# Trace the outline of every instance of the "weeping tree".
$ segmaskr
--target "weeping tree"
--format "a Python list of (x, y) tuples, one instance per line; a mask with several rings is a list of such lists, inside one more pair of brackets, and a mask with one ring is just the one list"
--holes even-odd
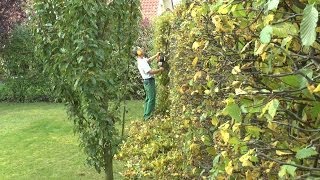
[(61, 94), (67, 106), (69, 116), (74, 122), (74, 129), (80, 135), (81, 145), (87, 155), (88, 164), (94, 166), (98, 172), (104, 171), (106, 175), (106, 179), (113, 179), (113, 170), (112, 168), (113, 156), (116, 151), (121, 139), (114, 124), (119, 121), (120, 101), (125, 99), (128, 68), (131, 60), (130, 53), (133, 43), (136, 39), (138, 28), (138, 21), (140, 17), (139, 4), (139, 0), (72, 0), (68, 1), (52, 0), (34, 0), (35, 20), (37, 25), (35, 31), (37, 38), (37, 42), (36, 51), (38, 56), (44, 58), (46, 65), (46, 69), (51, 75), (52, 80), (55, 84), (54, 89)]

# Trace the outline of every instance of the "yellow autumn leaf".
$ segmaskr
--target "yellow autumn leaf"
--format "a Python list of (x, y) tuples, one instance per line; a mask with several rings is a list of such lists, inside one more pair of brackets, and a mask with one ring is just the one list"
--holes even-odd
[(235, 90), (235, 94), (238, 95), (242, 95), (249, 94), (247, 92), (239, 88), (236, 88)]
[(246, 142), (250, 140), (251, 140), (251, 136), (249, 135), (247, 136), (242, 140)]
[(223, 124), (218, 128), (222, 130), (227, 130), (230, 126), (230, 124), (229, 123), (225, 123)]
[(219, 87), (216, 87), (214, 90), (214, 92), (217, 92), (215, 93), (219, 92)]
[(200, 151), (200, 145), (196, 144), (197, 143), (192, 143), (189, 147), (189, 149), (192, 151), (190, 152), (197, 153)]
[(193, 91), (192, 90), (191, 95), (199, 94), (198, 93), (200, 92), (197, 90)]
[(197, 50), (201, 45), (201, 43), (197, 41), (195, 41), (192, 46), (192, 49)]
[(229, 139), (230, 139), (230, 135), (226, 130), (222, 130), (221, 132), (220, 130), (220, 133), (224, 142), (227, 143), (228, 143)]
[(252, 169), (246, 171), (245, 176), (246, 174), (246, 178), (244, 179), (249, 180), (254, 180), (259, 179), (260, 175), (260, 169), (255, 168), (255, 169), (252, 170)]
[(289, 152), (285, 152), (278, 150), (276, 150), (276, 154), (280, 156), (285, 155), (289, 155), (293, 153)]
[(193, 168), (192, 170), (192, 174), (196, 174), (197, 170), (197, 168)]
[(218, 117), (213, 117), (211, 121), (212, 125), (217, 126), (219, 122), (217, 118)]
[(311, 46), (314, 48), (318, 50), (320, 50), (320, 44), (316, 42), (313, 42), (315, 43)]
[(218, 32), (223, 30), (223, 24), (221, 23), (221, 19), (219, 15), (214, 16), (212, 17), (212, 21), (214, 24), (216, 28), (214, 28), (216, 29), (214, 30)]
[(197, 71), (199, 72), (195, 72), (197, 73), (195, 74), (193, 80), (194, 78), (194, 82), (195, 81), (200, 78), (202, 77), (202, 71)]
[(241, 72), (240, 66), (235, 66), (232, 70), (232, 72), (231, 73), (235, 75)]
[(312, 91), (315, 93), (316, 93), (320, 92), (320, 84)]
[(184, 120), (184, 125), (185, 127), (189, 127), (189, 125), (190, 121), (188, 120)]
[(191, 13), (191, 15), (194, 19), (197, 15), (197, 9), (193, 9)]
[(232, 86), (236, 86), (240, 84), (242, 82), (238, 81), (233, 81), (232, 84)]
[(248, 151), (246, 154), (242, 155), (239, 159), (240, 162), (243, 162), (250, 159), (250, 155)]
[(261, 59), (264, 61), (267, 57), (267, 53), (265, 52), (261, 54)]
[(221, 154), (223, 157), (227, 157), (227, 153), (228, 154), (226, 151), (222, 151)]
[(249, 41), (245, 46), (244, 46), (240, 52), (241, 53), (243, 53), (249, 46), (252, 42), (254, 40)]
[(206, 150), (210, 155), (216, 155), (217, 152), (215, 148), (213, 147), (207, 147)]
[(206, 95), (210, 95), (211, 94), (211, 90), (205, 90), (204, 92)]
[(186, 107), (183, 105), (182, 111), (185, 112), (186, 111)]
[(233, 168), (232, 159), (231, 162), (230, 160), (228, 164), (225, 168), (225, 170), (228, 175), (231, 175), (233, 172), (234, 166)]
[(253, 166), (252, 162), (248, 160), (244, 160), (242, 163), (242, 166), (247, 167), (253, 167)]
[(255, 47), (254, 55), (259, 55), (263, 53), (265, 48), (267, 45), (268, 44), (261, 44), (257, 41), (256, 40)]
[(263, 21), (264, 25), (264, 26), (269, 25), (272, 20), (273, 22), (274, 16), (273, 14), (268, 14), (270, 15), (265, 16)]
[(268, 167), (271, 168), (272, 168), (277, 164), (275, 162), (271, 162)]
[(313, 85), (309, 85), (308, 83), (307, 87), (310, 93), (313, 93), (314, 89), (315, 91), (315, 86)]
[(241, 123), (235, 123), (232, 128), (232, 130), (233, 132), (241, 130), (240, 129), (240, 127)]
[(278, 126), (276, 126), (278, 125), (269, 121), (267, 127), (272, 130), (275, 131), (276, 131)]
[(299, 41), (295, 40), (293, 40), (293, 44), (292, 44), (294, 52), (295, 51), (299, 51), (301, 49), (301, 45)]
[(279, 141), (276, 141), (271, 144), (274, 148), (275, 147), (278, 145)]
[(250, 160), (251, 157), (254, 150), (250, 149), (252, 150), (250, 150), (245, 154), (239, 158), (239, 160), (242, 164), (242, 166), (247, 167), (253, 167), (253, 165), (251, 161)]
[(220, 6), (218, 10), (218, 13), (225, 15), (226, 14), (229, 12), (229, 6), (227, 4), (223, 4), (225, 5)]
[(197, 65), (199, 58), (197, 57), (196, 56), (192, 62), (192, 66), (195, 67)]

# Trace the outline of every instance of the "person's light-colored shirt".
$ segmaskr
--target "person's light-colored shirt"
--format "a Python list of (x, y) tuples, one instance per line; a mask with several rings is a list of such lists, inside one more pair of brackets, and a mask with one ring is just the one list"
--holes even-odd
[(139, 71), (143, 79), (148, 79), (153, 77), (153, 75), (152, 75), (149, 73), (148, 73), (151, 69), (150, 65), (148, 63), (148, 59), (144, 57), (145, 58), (142, 58), (138, 57), (137, 59), (137, 63)]

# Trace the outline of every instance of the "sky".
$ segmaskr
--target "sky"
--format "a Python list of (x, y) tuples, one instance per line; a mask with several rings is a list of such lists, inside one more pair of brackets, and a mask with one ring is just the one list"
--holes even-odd
[(179, 4), (178, 3), (182, 0), (171, 0), (173, 1), (173, 5)]

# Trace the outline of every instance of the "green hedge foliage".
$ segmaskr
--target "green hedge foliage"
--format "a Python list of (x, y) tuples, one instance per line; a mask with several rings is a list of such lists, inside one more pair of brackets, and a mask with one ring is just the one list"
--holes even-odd
[[(171, 140), (177, 144), (170, 150), (185, 154), (179, 161), (173, 160), (162, 166), (154, 166), (150, 169), (140, 169), (130, 168), (133, 172), (125, 174), (128, 178), (144, 176), (153, 178), (160, 174), (158, 178), (179, 179), (183, 178), (206, 179), (294, 179), (316, 178), (320, 176), (319, 154), (320, 150), (319, 142), (320, 122), (320, 87), (319, 60), (320, 48), (318, 12), (319, 6), (319, 1), (281, 1), (277, 0), (237, 1), (208, 1), (194, 0), (185, 2), (172, 13), (174, 17), (171, 24), (169, 72), (170, 81), (169, 86), (170, 116), (167, 121), (173, 123), (167, 132), (177, 132), (170, 136)], [(166, 138), (166, 133), (159, 134), (155, 140), (141, 144), (137, 150), (132, 150), (137, 146), (134, 141), (139, 131), (130, 131), (130, 139), (125, 145), (122, 152), (127, 152), (126, 158), (132, 160), (136, 167), (142, 167), (153, 159), (165, 156), (169, 159), (172, 155), (166, 152), (158, 152), (149, 159), (144, 153), (150, 152), (150, 146), (143, 145), (156, 143), (162, 138)], [(173, 163), (175, 167), (183, 167), (191, 170), (186, 174), (178, 168), (173, 172), (167, 170)], [(153, 126), (146, 123), (146, 129), (161, 129), (165, 123), (159, 122)], [(176, 131), (181, 127), (175, 123), (187, 123), (187, 131)], [(143, 138), (148, 139), (154, 136), (151, 130), (149, 134), (143, 134)], [(139, 129), (140, 125), (134, 125), (130, 128)], [(179, 174), (178, 178), (173, 178), (172, 174)], [(162, 36), (167, 34), (164, 30)]]
[(3, 88), (0, 92), (0, 101), (21, 102), (46, 101), (53, 101), (55, 98), (51, 90), (52, 85), (49, 78), (43, 71), (44, 66), (43, 62), (35, 57), (34, 48), (35, 47), (34, 38), (31, 30), (29, 26), (25, 25), (19, 25), (14, 28), (4, 49), (2, 55), (3, 62), (4, 79), (2, 83)]

